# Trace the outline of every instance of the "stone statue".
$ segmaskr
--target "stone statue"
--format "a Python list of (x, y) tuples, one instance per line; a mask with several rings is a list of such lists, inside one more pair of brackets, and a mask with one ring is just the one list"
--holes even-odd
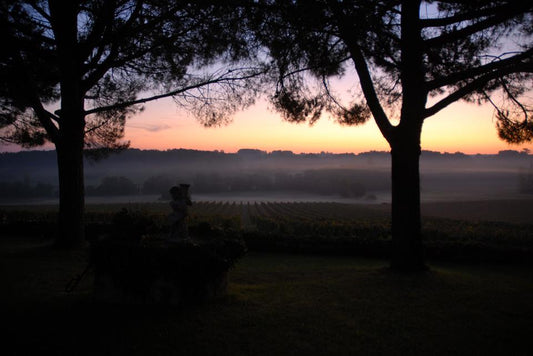
[(190, 185), (188, 184), (181, 184), (178, 186), (173, 186), (169, 191), (172, 199), (169, 203), (172, 209), (172, 212), (169, 216), (169, 221), (171, 225), (171, 232), (169, 240), (174, 241), (187, 240), (189, 239), (187, 222), (188, 210), (188, 206), (192, 205), (189, 189)]

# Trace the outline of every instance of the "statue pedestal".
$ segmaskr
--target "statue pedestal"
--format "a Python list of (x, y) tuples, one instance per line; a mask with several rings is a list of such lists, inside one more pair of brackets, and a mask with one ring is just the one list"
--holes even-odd
[(173, 243), (162, 241), (145, 245), (123, 241), (111, 241), (98, 242), (92, 246), (92, 259), (95, 274), (94, 287), (94, 297), (96, 301), (113, 303), (178, 305), (202, 303), (226, 293), (227, 283), (227, 273), (237, 259), (245, 254), (245, 247), (239, 240), (222, 240), (194, 243), (185, 241)]

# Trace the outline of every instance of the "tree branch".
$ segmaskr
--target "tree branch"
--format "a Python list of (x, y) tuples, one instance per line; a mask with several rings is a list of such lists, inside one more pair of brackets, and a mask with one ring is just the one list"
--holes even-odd
[(509, 99), (517, 105), (521, 110), (524, 114), (524, 116), (527, 120), (528, 116), (528, 111), (527, 109), (518, 99), (512, 92), (509, 88), (508, 86), (502, 78), (500, 82), (503, 89), (507, 95)]
[(30, 4), (31, 7), (40, 15), (45, 19), (49, 21), (51, 20), (51, 18), (49, 14), (44, 11), (41, 7), (39, 7), (35, 1), (32, 1)]
[(452, 32), (446, 33), (439, 36), (428, 39), (424, 41), (424, 45), (428, 47), (439, 47), (447, 43), (466, 37), (483, 30), (502, 23), (505, 21), (523, 13), (529, 8), (532, 7), (523, 1), (521, 5), (509, 6), (506, 11), (500, 11), (493, 16), (486, 19)]
[[(155, 50), (165, 43), (162, 40), (158, 42), (154, 42), (153, 45), (140, 50), (135, 51), (131, 54), (127, 56), (120, 56), (120, 52), (127, 52), (120, 49), (121, 42), (117, 39), (121, 37), (115, 33), (115, 40), (110, 41), (111, 47), (107, 56), (100, 64), (96, 63), (91, 64), (93, 69), (82, 82), (84, 93), (91, 89), (110, 69), (121, 67)], [(100, 58), (103, 53), (103, 47), (105, 44), (99, 47)], [(126, 27), (120, 30), (126, 33)], [(183, 32), (189, 32), (186, 28)]]
[(104, 120), (98, 124), (93, 126), (90, 128), (85, 130), (85, 135), (86, 135), (99, 129), (103, 127), (109, 123), (111, 119), (106, 119), (108, 120)]
[(477, 9), (473, 11), (466, 12), (462, 14), (455, 14), (449, 17), (421, 19), (420, 23), (423, 28), (434, 27), (441, 27), (451, 25), (453, 24), (471, 20), (485, 16), (493, 15), (497, 13), (506, 8), (509, 8), (509, 4), (505, 4), (500, 6), (488, 8), (481, 9)]
[(59, 130), (55, 124), (51, 121), (53, 120), (59, 123), (61, 119), (45, 109), (39, 97), (36, 84), (28, 73), (26, 66), (19, 51), (15, 49), (14, 54), (16, 61), (15, 68), (18, 68), (18, 72), (20, 73), (21, 80), (26, 84), (25, 89), (26, 98), (30, 107), (32, 108), (38, 119), (48, 135), (51, 141), (54, 143), (59, 139)]
[(533, 52), (533, 48), (532, 48), (514, 56), (480, 66), (467, 69), (467, 70), (451, 74), (444, 77), (434, 79), (426, 83), (426, 87), (428, 91), (434, 90), (444, 86), (451, 85), (458, 82), (476, 77), (478, 75), (489, 72), (501, 70), (518, 65), (525, 59), (531, 59)]
[(326, 92), (326, 95), (332, 100), (334, 104), (338, 106), (341, 110), (346, 112), (349, 111), (347, 108), (334, 97), (329, 88), (329, 85), (326, 76), (323, 76), (322, 79), (323, 86)]
[(523, 66), (517, 67), (510, 67), (505, 70), (493, 71), (475, 79), (457, 90), (425, 110), (424, 118), (430, 117), (449, 105), (461, 99), (467, 95), (475, 91), (480, 89), (490, 81), (509, 74), (520, 72), (533, 72), (533, 62), (524, 63)]
[(96, 65), (94, 70), (88, 74), (86, 78), (82, 80), (82, 92), (85, 93), (91, 88), (104, 76), (107, 71), (113, 67), (112, 63), (114, 62), (115, 56), (119, 53), (114, 42), (107, 56), (100, 65)]
[(84, 39), (80, 40), (80, 55), (83, 59), (87, 58), (88, 60), (91, 55), (93, 48), (97, 46), (93, 45), (99, 42), (96, 53), (87, 65), (88, 68), (98, 63), (106, 47), (110, 43), (107, 40), (111, 31), (112, 25), (114, 18), (113, 13), (113, 9), (109, 7), (111, 3), (107, 2), (103, 2), (103, 7), (97, 14), (93, 14), (96, 19), (91, 30)]
[(237, 70), (229, 70), (222, 75), (214, 79), (207, 80), (171, 91), (161, 94), (130, 101), (124, 102), (120, 102), (110, 105), (95, 108), (85, 111), (85, 115), (97, 114), (102, 112), (124, 108), (135, 105), (142, 104), (164, 98), (174, 96), (196, 89), (213, 84), (250, 79), (265, 73), (264, 68), (263, 70), (246, 75), (234, 77), (227, 76), (235, 72)]
[(385, 139), (390, 142), (392, 132), (394, 128), (391, 124), (384, 110), (380, 103), (376, 92), (373, 83), (368, 67), (367, 63), (359, 46), (355, 44), (348, 44), (348, 46), (354, 62), (356, 71), (358, 75), (363, 93), (378, 127)]
[(367, 62), (364, 56), (363, 52), (356, 39), (351, 36), (350, 28), (353, 24), (346, 17), (341, 9), (335, 4), (331, 3), (331, 9), (338, 20), (337, 24), (339, 31), (339, 37), (343, 39), (353, 60), (355, 68), (359, 78), (360, 85), (369, 108), (380, 131), (386, 140), (390, 143), (394, 127), (390, 122), (380, 102), (374, 86)]
[(53, 118), (57, 123), (59, 119), (54, 115), (50, 112), (45, 109), (39, 101), (32, 104), (32, 108), (36, 114), (39, 121), (45, 129), (51, 141), (54, 143), (56, 142), (59, 136), (59, 131), (57, 127), (56, 127), (51, 120)]

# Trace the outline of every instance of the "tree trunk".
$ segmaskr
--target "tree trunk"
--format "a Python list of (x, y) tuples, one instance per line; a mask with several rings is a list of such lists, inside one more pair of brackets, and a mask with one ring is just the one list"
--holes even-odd
[(423, 250), (421, 236), (420, 191), (419, 164), (420, 149), (419, 140), (402, 134), (401, 140), (391, 145), (392, 163), (392, 244), (391, 269), (405, 271), (418, 271), (426, 269), (424, 262)]
[(424, 261), (421, 233), (420, 188), (419, 160), (421, 151), (420, 140), (427, 97), (424, 82), (425, 77), (423, 47), (419, 14), (421, 0), (403, 0), (401, 4), (401, 69), (402, 103), (400, 122), (388, 139), (391, 146), (392, 162), (392, 248), (391, 269), (406, 271), (418, 271), (426, 269)]
[(76, 247), (81, 245), (85, 242), (84, 233), (84, 180), (83, 157), (83, 136), (77, 135), (66, 136), (63, 141), (56, 143), (59, 183), (59, 207), (58, 224), (56, 240), (56, 246), (64, 248)]
[(83, 158), (85, 121), (84, 104), (84, 93), (82, 89), (82, 61), (79, 54), (78, 33), (78, 13), (80, 5), (78, 1), (49, 0), (49, 4), (52, 28), (54, 32), (60, 73), (61, 105), (59, 116), (59, 135), (55, 142), (58, 166), (59, 186), (59, 205), (58, 228), (56, 240), (56, 245), (62, 247), (74, 247), (80, 245), (84, 242), (84, 181)]

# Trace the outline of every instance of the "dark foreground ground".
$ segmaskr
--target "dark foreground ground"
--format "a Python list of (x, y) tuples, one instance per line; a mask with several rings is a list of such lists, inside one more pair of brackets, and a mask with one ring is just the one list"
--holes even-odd
[(207, 305), (184, 308), (153, 308), (122, 305), (101, 305), (92, 302), (90, 273), (71, 294), (64, 291), (65, 284), (87, 266), (87, 250), (69, 251), (52, 250), (47, 241), (25, 238), (4, 238), (0, 240), (0, 302), (2, 355), (324, 355), (530, 355), (533, 351), (533, 271), (531, 266), (432, 264), (430, 271), (412, 275), (402, 275), (389, 272), (386, 261), (349, 258), (250, 253), (231, 271), (228, 295)]

